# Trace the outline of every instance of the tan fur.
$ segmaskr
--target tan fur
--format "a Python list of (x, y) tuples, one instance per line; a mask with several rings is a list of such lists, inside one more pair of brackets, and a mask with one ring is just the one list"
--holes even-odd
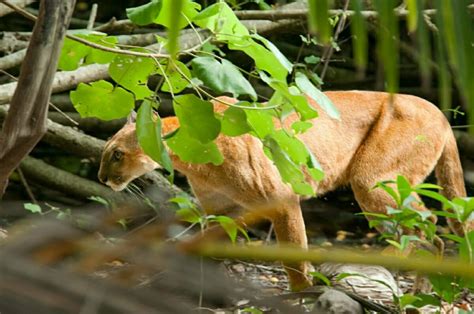
[[(299, 137), (309, 148), (319, 161), (325, 173), (325, 179), (320, 182), (311, 182), (317, 193), (321, 195), (343, 185), (350, 185), (361, 208), (367, 212), (384, 212), (387, 205), (394, 205), (392, 200), (381, 190), (370, 191), (377, 181), (394, 179), (399, 174), (405, 175), (412, 184), (421, 183), (435, 167), (439, 183), (443, 186), (446, 197), (466, 196), (456, 143), (449, 124), (442, 113), (432, 104), (418, 97), (406, 95), (395, 95), (392, 103), (387, 93), (358, 91), (325, 92), (341, 112), (341, 121), (332, 119), (316, 104), (320, 117), (314, 120), (314, 126)], [(211, 164), (201, 165), (185, 163), (172, 155), (173, 166), (186, 176), (203, 208), (210, 211), (219, 211), (234, 205), (250, 210), (271, 210), (272, 214), (268, 218), (273, 221), (279, 243), (292, 243), (304, 248), (308, 247), (305, 228), (298, 197), (287, 184), (283, 183), (276, 168), (263, 152), (261, 142), (248, 134), (233, 138), (220, 135), (215, 141), (224, 157), (224, 164), (217, 166)], [(108, 142), (104, 152), (99, 177), (111, 187), (123, 187), (124, 182), (112, 182), (117, 174), (123, 178), (126, 172), (130, 180), (158, 166), (137, 147), (133, 124), (128, 124)], [(286, 265), (292, 288), (299, 289), (311, 284), (306, 275), (309, 265), (301, 263), (296, 265)], [(118, 148), (124, 152), (124, 164), (114, 168), (108, 161), (111, 151)], [(163, 118), (163, 133), (167, 133), (177, 128), (179, 124), (176, 117)], [(294, 115), (285, 120), (285, 126), (289, 127), (298, 117)], [(227, 106), (214, 102), (216, 111), (222, 112)], [(223, 101), (235, 103), (236, 99), (221, 97)]]

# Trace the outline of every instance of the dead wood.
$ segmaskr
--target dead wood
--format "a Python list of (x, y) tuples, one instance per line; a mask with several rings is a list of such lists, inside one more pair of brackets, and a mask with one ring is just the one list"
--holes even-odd
[[(32, 3), (36, 2), (36, 0), (10, 0), (10, 4), (11, 3), (19, 7), (23, 8)], [(0, 4), (0, 17), (1, 17), (10, 13), (14, 12), (14, 10), (1, 3)]]
[(40, 14), (34, 28), (32, 36), (21, 71), (16, 91), (12, 96), (11, 102), (12, 108), (5, 119), (0, 137), (0, 176), (0, 197), (4, 192), (10, 175), (24, 157), (30, 152), (46, 131), (46, 115), (54, 76), (61, 47), (73, 11), (75, 0), (67, 1), (52, 0), (41, 2)]

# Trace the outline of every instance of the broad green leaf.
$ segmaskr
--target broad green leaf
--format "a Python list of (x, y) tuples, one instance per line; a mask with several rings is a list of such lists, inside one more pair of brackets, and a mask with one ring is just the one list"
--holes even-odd
[(42, 212), (42, 208), (37, 204), (29, 203), (25, 203), (24, 206), (25, 209), (32, 213), (37, 213), (41, 214)]
[(300, 90), (293, 86), (289, 88), (285, 81), (279, 80), (269, 77), (263, 72), (259, 72), (261, 79), (271, 87), (281, 94), (285, 98), (286, 98), (301, 116), (301, 120), (306, 120), (316, 118), (318, 114), (315, 108), (309, 104), (308, 100), (305, 96), (301, 95)]
[(247, 122), (247, 116), (244, 110), (239, 108), (231, 107), (224, 112), (221, 122), (221, 132), (228, 136), (238, 136), (247, 133), (251, 130)]
[(179, 220), (191, 223), (199, 223), (201, 218), (200, 214), (195, 208), (191, 207), (183, 207), (185, 208), (181, 208), (176, 211), (176, 215), (178, 216)]
[(328, 14), (329, 6), (328, 0), (309, 0), (308, 2), (309, 8), (308, 15), (308, 21), (310, 29), (313, 33), (318, 33), (321, 42), (325, 44), (329, 44), (331, 37), (331, 27), (329, 23), (329, 18)]
[[(102, 64), (109, 63), (115, 58), (116, 54), (111, 52), (107, 52), (99, 49), (93, 48), (71, 39), (65, 38), (59, 59), (58, 67), (59, 69), (69, 71), (77, 69), (80, 65), (85, 64), (99, 63)], [(113, 36), (108, 36), (105, 34), (97, 32), (92, 32), (76, 33), (74, 35), (89, 41), (106, 47), (113, 48), (117, 42), (117, 38)]]
[(239, 50), (245, 53), (254, 60), (255, 64), (258, 69), (263, 70), (270, 74), (274, 78), (281, 81), (286, 80), (286, 76), (288, 75), (288, 70), (281, 63), (274, 54), (263, 46), (264, 45), (259, 44), (249, 37), (246, 37), (239, 40), (234, 38), (235, 40), (229, 41), (228, 45), (229, 49), (234, 50)]
[(120, 87), (115, 87), (110, 83), (103, 80), (102, 80), (88, 84), (80, 83), (76, 90), (70, 92), (70, 98), (76, 110), (80, 113), (81, 117), (96, 117), (105, 120), (119, 119), (127, 116), (134, 107), (135, 106), (133, 95)]
[(148, 77), (156, 71), (156, 65), (153, 59), (141, 57), (125, 55), (118, 55), (109, 66), (109, 73), (113, 80), (125, 88), (133, 92), (137, 100), (142, 99), (146, 97), (150, 97), (153, 93), (147, 86)]
[(324, 109), (329, 116), (335, 119), (340, 119), (340, 114), (338, 110), (327, 96), (314, 86), (308, 78), (301, 72), (297, 72), (296, 75), (295, 82), (300, 90), (307, 95), (313, 99), (320, 107)]
[(354, 16), (352, 17), (350, 27), (351, 25), (352, 41), (353, 51), (355, 63), (361, 73), (366, 70), (367, 64), (368, 39), (366, 22), (361, 13), (363, 9), (363, 0), (352, 0), (351, 2), (352, 8), (355, 12)]
[(296, 134), (300, 134), (304, 133), (312, 127), (313, 127), (313, 123), (312, 122), (304, 121), (295, 121), (291, 126), (291, 127), (294, 131)]
[(126, 12), (129, 19), (134, 23), (138, 25), (146, 25), (154, 23), (162, 25), (168, 28), (173, 27), (180, 29), (184, 28), (189, 24), (188, 20), (192, 21), (200, 9), (200, 5), (197, 3), (190, 0), (179, 0), (182, 2), (181, 9), (181, 15), (177, 18), (171, 19), (174, 15), (172, 10), (176, 10), (175, 3), (176, 0), (152, 0), (152, 1), (144, 5), (132, 8), (127, 8)]
[(208, 87), (220, 94), (228, 92), (233, 94), (235, 98), (240, 95), (249, 95), (254, 100), (258, 99), (256, 93), (252, 86), (242, 74), (237, 67), (225, 59), (218, 61), (212, 57), (197, 57), (192, 60), (192, 67), (194, 76), (198, 78)]
[(285, 153), (289, 156), (292, 161), (298, 165), (306, 164), (309, 157), (308, 153), (304, 144), (299, 140), (295, 137), (291, 137), (288, 133), (281, 129), (274, 132), (271, 136), (278, 144)]
[(173, 136), (166, 140), (168, 146), (181, 160), (185, 162), (202, 164), (209, 163), (216, 165), (220, 165), (224, 160), (217, 146), (214, 142), (210, 142), (203, 144), (198, 140), (190, 136), (185, 130), (179, 129)]
[(217, 35), (217, 40), (222, 41), (231, 41), (243, 36), (248, 36), (249, 33), (246, 27), (241, 23), (232, 10), (225, 2), (218, 2), (208, 7), (195, 16), (193, 20), (194, 23), (202, 28), (208, 29)]
[(399, 63), (398, 42), (399, 35), (398, 28), (398, 19), (395, 15), (394, 11), (397, 5), (397, 0), (375, 0), (374, 3), (379, 15), (379, 23), (385, 27), (378, 27), (378, 35), (377, 39), (378, 43), (378, 55), (381, 59), (383, 63), (383, 67), (386, 81), (386, 90), (391, 93), (395, 93), (398, 89), (399, 79), (399, 74), (398, 67)]
[[(172, 91), (174, 93), (178, 93), (182, 91), (189, 85), (189, 81), (187, 81), (191, 79), (191, 73), (185, 64), (177, 60), (175, 60), (162, 67), (166, 68), (164, 74), (158, 67), (158, 73), (162, 75), (166, 75), (167, 79), (164, 82), (161, 88), (162, 91), (168, 92)], [(184, 78), (182, 74), (184, 74), (188, 79)]]
[(456, 299), (460, 292), (461, 292), (457, 283), (457, 278), (453, 276), (439, 274), (441, 275), (432, 275), (428, 276), (431, 283), (433, 287), (433, 291), (444, 300), (449, 303), (452, 303)]
[[(91, 64), (95, 63), (104, 64), (109, 63), (115, 58), (117, 54), (112, 52), (109, 52), (94, 48), (91, 48), (90, 52), (87, 56), (85, 62), (87, 64)], [(94, 33), (87, 36), (77, 35), (80, 37), (82, 37), (90, 41), (105, 47), (114, 48), (118, 42), (117, 37), (113, 36), (106, 36), (106, 34), (98, 34)]]
[(275, 128), (272, 115), (266, 110), (261, 110), (247, 109), (245, 111), (247, 118), (248, 123), (252, 129), (260, 139), (264, 139), (267, 135), (272, 134), (275, 130)]
[(90, 52), (91, 48), (68, 38), (64, 38), (64, 42), (59, 59), (58, 68), (64, 71), (71, 71), (77, 69), (85, 56)]
[(141, 105), (139, 111), (138, 109), (136, 124), (136, 131), (139, 144), (143, 151), (155, 161), (165, 168), (169, 173), (173, 174), (173, 167), (168, 153), (162, 141), (161, 134), (161, 118), (153, 113), (153, 106), (151, 100), (145, 100)]
[(313, 196), (315, 193), (311, 185), (305, 181), (305, 177), (304, 174), (299, 166), (293, 162), (286, 152), (279, 146), (275, 139), (268, 137), (265, 141), (265, 145), (269, 150), (273, 161), (279, 172), (281, 176), (283, 181), (290, 184), (295, 192), (301, 195), (306, 195)]
[[(167, 48), (172, 58), (175, 59), (176, 54), (179, 49), (179, 41), (178, 43), (179, 36), (179, 32), (181, 28), (186, 26), (192, 19), (187, 19), (181, 16), (181, 14), (186, 14), (183, 12), (184, 0), (162, 0), (164, 4), (162, 8), (163, 12), (167, 13), (167, 17), (164, 17), (164, 21), (167, 25), (168, 31), (168, 43)], [(185, 23), (182, 27), (180, 24), (181, 20)], [(165, 6), (169, 3), (168, 7)], [(163, 24), (162, 22), (158, 24)]]
[(439, 306), (441, 305), (441, 303), (440, 299), (433, 294), (418, 294), (415, 296), (419, 299), (417, 301), (413, 302), (413, 305), (418, 308), (420, 308), (426, 305), (430, 305)]
[(283, 67), (290, 73), (292, 72), (293, 66), (293, 65), (281, 52), (272, 42), (261, 36), (255, 33), (251, 37), (256, 39), (262, 42), (268, 50), (270, 50), (278, 60)]
[(173, 105), (176, 115), (180, 122), (180, 129), (186, 132), (191, 137), (199, 141), (204, 144), (211, 142), (219, 135), (221, 128), (221, 122), (215, 117), (212, 103), (200, 99), (196, 96), (192, 94), (187, 94), (185, 95), (181, 95), (174, 98)]
[(416, 302), (422, 300), (418, 297), (410, 294), (405, 294), (401, 296), (399, 300), (400, 304), (400, 307), (403, 309), (407, 307), (408, 306), (413, 306)]
[(238, 226), (234, 220), (232, 218), (225, 216), (219, 215), (221, 216), (216, 216), (213, 220), (217, 221), (225, 231), (233, 243), (235, 243), (237, 236), (238, 230)]

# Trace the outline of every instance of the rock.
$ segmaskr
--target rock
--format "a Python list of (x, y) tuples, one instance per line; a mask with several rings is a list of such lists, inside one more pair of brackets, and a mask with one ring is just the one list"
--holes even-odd
[(321, 314), (325, 313), (330, 314), (360, 314), (364, 313), (362, 305), (344, 293), (337, 290), (328, 288), (317, 300), (315, 304), (311, 313), (316, 314)]

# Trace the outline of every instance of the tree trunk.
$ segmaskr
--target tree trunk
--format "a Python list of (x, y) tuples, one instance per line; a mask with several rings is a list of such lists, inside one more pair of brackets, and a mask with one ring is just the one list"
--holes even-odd
[(58, 0), (41, 1), (38, 20), (35, 25), (26, 56), (21, 68), (21, 72), (17, 86), (11, 102), (11, 108), (5, 120), (0, 137), (0, 191), (0, 198), (4, 193), (8, 182), (8, 178), (21, 161), (34, 147), (46, 131), (46, 126), (49, 97), (61, 47), (75, 4), (75, 0), (62, 1)]

